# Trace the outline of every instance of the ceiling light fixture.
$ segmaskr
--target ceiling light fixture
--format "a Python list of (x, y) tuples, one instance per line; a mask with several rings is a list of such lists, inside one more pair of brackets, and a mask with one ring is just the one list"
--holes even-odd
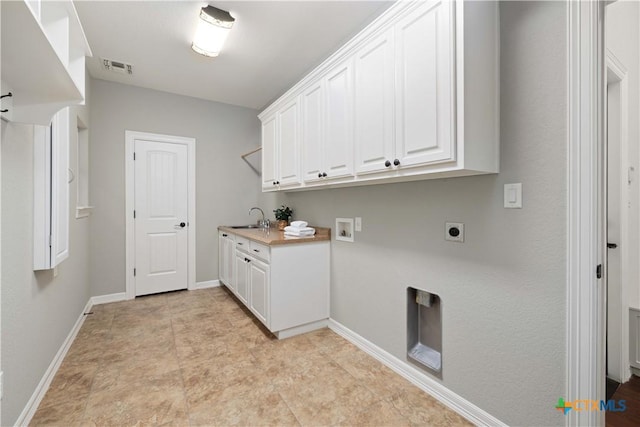
[(211, 6), (208, 6), (201, 9), (196, 32), (192, 45), (192, 49), (199, 54), (210, 57), (214, 57), (218, 56), (235, 20), (228, 12)]

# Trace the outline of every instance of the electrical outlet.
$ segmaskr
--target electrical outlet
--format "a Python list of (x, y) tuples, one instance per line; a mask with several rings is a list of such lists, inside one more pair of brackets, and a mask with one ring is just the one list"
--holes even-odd
[(357, 232), (361, 232), (362, 230), (362, 218), (360, 217), (355, 217), (355, 231)]
[(451, 223), (447, 222), (445, 225), (445, 240), (449, 241), (458, 242), (464, 242), (464, 223)]

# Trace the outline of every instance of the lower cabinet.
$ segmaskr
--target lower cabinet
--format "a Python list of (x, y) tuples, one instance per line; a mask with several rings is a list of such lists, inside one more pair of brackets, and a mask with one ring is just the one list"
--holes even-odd
[[(278, 338), (284, 338), (306, 332), (326, 326), (329, 315), (330, 241), (325, 241), (267, 246), (230, 233), (220, 231), (219, 236), (220, 281)], [(228, 259), (232, 260), (232, 272), (226, 271)]]
[(269, 265), (254, 259), (251, 259), (249, 263), (249, 282), (250, 286), (249, 301), (248, 307), (252, 312), (263, 324), (268, 325), (269, 323), (269, 298), (268, 300), (270, 285), (270, 270)]
[(220, 231), (219, 234), (219, 278), (220, 282), (229, 287), (233, 287), (235, 282), (234, 272), (235, 256), (235, 247), (234, 236), (235, 235)]
[(248, 259), (246, 254), (239, 250), (235, 250), (235, 254), (234, 271), (235, 283), (232, 283), (232, 289), (236, 295), (242, 302), (246, 304), (248, 303), (249, 287), (249, 264), (250, 260)]

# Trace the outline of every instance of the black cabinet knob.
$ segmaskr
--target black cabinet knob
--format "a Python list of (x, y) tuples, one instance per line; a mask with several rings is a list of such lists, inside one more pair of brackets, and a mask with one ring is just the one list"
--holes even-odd
[(325, 172), (323, 172), (322, 175), (322, 177), (327, 177), (327, 173)]
[(276, 185), (276, 183), (277, 182), (273, 181), (273, 185)]
[(318, 178), (322, 178), (322, 173), (318, 173)]
[(279, 185), (280, 183), (280, 181), (276, 181), (276, 184)]
[(388, 160), (386, 160), (385, 163), (385, 167), (389, 167), (391, 166), (391, 162)]
[(399, 159), (395, 159), (393, 163), (395, 166), (399, 166), (400, 164), (400, 163)]

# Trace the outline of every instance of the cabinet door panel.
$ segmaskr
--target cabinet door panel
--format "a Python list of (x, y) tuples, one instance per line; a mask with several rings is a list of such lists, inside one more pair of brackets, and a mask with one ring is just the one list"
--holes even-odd
[(51, 267), (55, 267), (69, 256), (69, 140), (70, 136), (69, 123), (69, 109), (68, 107), (61, 110), (54, 116), (52, 128), (52, 164), (51, 168), (52, 186), (52, 195), (51, 202), (52, 216), (51, 221), (52, 235), (51, 248), (53, 257)]
[(397, 24), (396, 29), (397, 79), (396, 118), (396, 155), (403, 166), (449, 161), (455, 158), (453, 99), (453, 56), (454, 48), (451, 33), (453, 26), (453, 2), (430, 1), (424, 3)]
[(394, 79), (393, 56), (394, 51), (392, 31), (388, 31), (363, 47), (356, 55), (355, 72), (355, 137), (356, 159), (356, 173), (364, 173), (388, 169), (385, 165), (385, 160), (393, 160), (394, 141), (393, 128)]
[(298, 103), (297, 99), (284, 107), (278, 113), (280, 130), (278, 139), (279, 143), (277, 148), (279, 173), (278, 175), (281, 186), (300, 184), (299, 161), (300, 140), (299, 135), (299, 114)]
[(306, 182), (316, 181), (322, 179), (318, 175), (322, 173), (322, 156), (323, 130), (323, 98), (324, 94), (322, 82), (318, 82), (303, 93), (301, 98), (302, 112), (302, 138), (303, 160), (303, 177)]
[(277, 156), (276, 149), (277, 135), (276, 116), (263, 120), (262, 129), (262, 188), (266, 190), (275, 190), (276, 188), (273, 182), (277, 181), (276, 170), (277, 172), (276, 164)]
[(353, 175), (353, 116), (352, 63), (348, 61), (338, 66), (326, 77), (325, 84), (325, 121), (325, 132), (323, 156), (324, 172), (331, 178), (341, 177)]
[(227, 262), (227, 240), (222, 233), (219, 234), (218, 257), (219, 279), (224, 285), (229, 285), (228, 277)]
[(245, 254), (239, 251), (235, 251), (235, 281), (232, 287), (232, 289), (238, 298), (245, 303), (247, 302), (248, 280), (246, 256)]
[(249, 308), (258, 318), (261, 321), (269, 328), (269, 282), (269, 266), (261, 262), (254, 260), (252, 260), (249, 267), (250, 273), (250, 301)]

